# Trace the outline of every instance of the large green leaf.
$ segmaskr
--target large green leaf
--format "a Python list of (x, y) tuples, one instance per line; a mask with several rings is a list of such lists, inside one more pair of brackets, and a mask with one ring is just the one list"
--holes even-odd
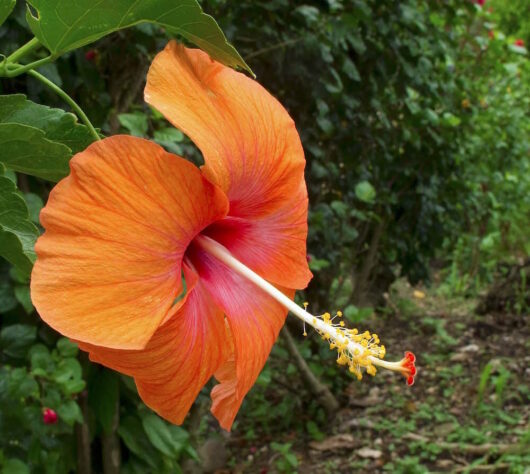
[(16, 123), (31, 126), (42, 130), (45, 134), (45, 138), (61, 143), (67, 146), (75, 153), (83, 150), (94, 140), (87, 127), (78, 123), (76, 116), (61, 109), (52, 108), (29, 101), (23, 94), (15, 94), (11, 95), (0, 95), (0, 123)]
[(0, 255), (7, 260), (25, 274), (29, 274), (35, 259), (34, 246), (35, 241), (39, 233), (37, 227), (30, 221), (27, 207), (23, 198), (17, 191), (14, 183), (5, 176), (0, 176)]
[(179, 34), (205, 51), (212, 57), (229, 66), (242, 68), (251, 71), (234, 47), (228, 43), (222, 31), (212, 17), (204, 13), (196, 0), (75, 0), (28, 0), (29, 4), (37, 11), (35, 16), (29, 7), (26, 17), (28, 24), (35, 35), (52, 53), (59, 54), (81, 47), (115, 31), (146, 22), (157, 24), (175, 34)]
[(33, 127), (16, 123), (0, 123), (0, 161), (6, 168), (52, 181), (57, 181), (66, 176), (69, 171), (68, 162), (72, 152), (67, 146), (46, 139), (43, 131)]
[(169, 457), (174, 457), (178, 456), (183, 447), (180, 440), (176, 437), (174, 437), (172, 432), (169, 427), (169, 425), (156, 415), (149, 413), (142, 417), (142, 425), (151, 443), (162, 453)]
[(0, 25), (2, 25), (14, 8), (16, 4), (16, 0), (0, 0)]

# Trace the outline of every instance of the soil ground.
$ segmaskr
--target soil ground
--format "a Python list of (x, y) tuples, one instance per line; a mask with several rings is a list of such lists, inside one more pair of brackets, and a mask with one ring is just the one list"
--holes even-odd
[[(390, 353), (397, 354), (396, 349), (411, 350), (416, 354), (419, 374), (413, 387), (409, 387), (394, 374), (381, 372), (360, 382), (341, 374), (342, 386), (337, 394), (334, 383), (332, 389), (342, 405), (332, 420), (312, 414), (321, 413), (307, 402), (311, 397), (286, 365), (282, 368), (274, 354), (263, 375), (271, 379), (254, 387), (233, 431), (223, 444), (228, 447), (229, 466), (216, 470), (221, 473), (271, 473), (280, 472), (319, 473), (406, 473), (449, 472), (530, 473), (530, 385), (530, 336), (528, 316), (513, 314), (475, 315), (476, 300), (438, 296), (436, 290), (413, 288), (403, 281), (392, 287), (387, 310), (362, 323), (379, 334)], [(286, 429), (281, 420), (292, 416), (291, 410), (300, 410)], [(269, 414), (259, 414), (256, 406), (267, 402)], [(329, 380), (329, 369), (321, 374), (325, 382)]]

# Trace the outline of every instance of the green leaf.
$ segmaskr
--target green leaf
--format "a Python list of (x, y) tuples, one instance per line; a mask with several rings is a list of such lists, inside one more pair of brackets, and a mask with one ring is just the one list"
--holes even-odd
[(204, 13), (197, 0), (78, 0), (74, 3), (61, 0), (27, 0), (36, 11), (35, 17), (29, 7), (26, 16), (27, 21), (35, 36), (54, 54), (60, 54), (91, 43), (113, 32), (142, 23), (153, 23), (164, 28), (173, 34), (181, 35), (205, 51), (213, 58), (231, 67), (240, 67), (251, 73), (250, 69), (232, 45), (228, 43), (222, 31), (212, 17)]
[(53, 375), (55, 381), (61, 384), (65, 384), (72, 380), (80, 380), (82, 375), (82, 370), (80, 364), (77, 359), (73, 358), (67, 358), (60, 360), (55, 371)]
[(355, 186), (355, 193), (358, 199), (364, 202), (369, 203), (373, 202), (376, 196), (376, 192), (373, 186), (367, 181), (362, 181)]
[(0, 313), (5, 313), (13, 309), (17, 306), (17, 301), (14, 295), (14, 292), (12, 286), (9, 281), (4, 281), (0, 280)]
[(184, 137), (183, 133), (175, 128), (171, 127), (166, 127), (161, 129), (154, 132), (154, 140), (157, 142), (161, 142), (163, 143), (168, 142), (172, 143), (175, 142), (179, 142), (183, 141)]
[(88, 402), (97, 419), (100, 423), (105, 433), (107, 433), (111, 431), (114, 416), (118, 407), (119, 389), (119, 376), (114, 372), (104, 368), (95, 371), (94, 375), (88, 382), (90, 388)]
[(83, 417), (80, 408), (74, 400), (68, 400), (63, 403), (57, 408), (57, 412), (59, 419), (60, 419), (70, 426), (72, 426), (75, 422), (82, 423), (83, 421)]
[(33, 313), (34, 309), (31, 299), (29, 286), (25, 285), (21, 286), (16, 286), (14, 290), (17, 301), (22, 305), (26, 313), (29, 314)]
[(87, 127), (78, 123), (77, 118), (74, 114), (68, 113), (61, 109), (53, 108), (35, 103), (29, 100), (22, 94), (14, 94), (12, 95), (0, 95), (0, 123), (16, 123), (37, 128), (45, 133), (45, 138), (49, 140), (61, 143), (71, 149), (74, 154), (85, 149), (94, 139)]
[(32, 372), (35, 375), (47, 375), (47, 373), (52, 371), (55, 365), (48, 349), (45, 345), (41, 344), (34, 344), (29, 351), (29, 358), (31, 366)]
[(159, 472), (160, 456), (153, 448), (143, 430), (140, 422), (137, 418), (130, 416), (126, 416), (120, 423), (118, 430), (118, 433), (129, 450), (148, 463), (155, 471), (153, 472)]
[(42, 198), (36, 194), (30, 193), (26, 193), (24, 196), (29, 213), (30, 220), (37, 225), (39, 222), (39, 218), (40, 212), (44, 204)]
[(73, 342), (66, 338), (60, 338), (57, 342), (57, 347), (59, 354), (63, 357), (76, 357), (78, 352), (78, 348), (77, 344)]
[(2, 0), (0, 3), (0, 25), (2, 25), (9, 15), (10, 15), (16, 4), (16, 0)]
[(34, 244), (39, 233), (37, 227), (29, 221), (29, 217), (28, 210), (23, 198), (17, 191), (14, 183), (6, 177), (0, 176), (0, 256), (4, 258), (19, 269), (22, 272), (27, 275), (31, 272), (32, 266), (35, 259)]
[(37, 333), (37, 328), (34, 326), (19, 324), (15, 324), (3, 328), (0, 334), (0, 345), (3, 353), (11, 357), (18, 358), (24, 358), (30, 345), (35, 341)]
[(141, 137), (145, 137), (147, 133), (148, 129), (148, 123), (146, 114), (136, 112), (138, 113), (129, 113), (119, 114), (118, 117), (120, 124), (128, 130), (134, 136)]
[(443, 120), (445, 125), (452, 127), (456, 127), (460, 125), (461, 121), (462, 120), (458, 117), (449, 112), (445, 112), (443, 116)]
[(16, 186), (17, 183), (17, 177), (15, 172), (11, 170), (7, 170), (4, 165), (0, 162), (0, 176), (3, 176), (7, 178), (12, 181)]
[(6, 460), (3, 464), (2, 470), (2, 474), (30, 474), (29, 466), (22, 461), (15, 458), (11, 458)]
[(172, 458), (178, 456), (182, 448), (182, 445), (180, 441), (174, 437), (168, 425), (159, 417), (153, 414), (147, 414), (142, 419), (142, 424), (149, 440), (160, 452)]
[(0, 162), (10, 169), (52, 181), (58, 181), (69, 173), (68, 163), (72, 151), (65, 145), (51, 141), (45, 138), (45, 133), (35, 127), (13, 123), (0, 123)]
[(342, 68), (345, 74), (351, 79), (358, 82), (361, 81), (361, 78), (358, 70), (353, 61), (352, 61), (348, 58), (346, 58), (343, 64)]

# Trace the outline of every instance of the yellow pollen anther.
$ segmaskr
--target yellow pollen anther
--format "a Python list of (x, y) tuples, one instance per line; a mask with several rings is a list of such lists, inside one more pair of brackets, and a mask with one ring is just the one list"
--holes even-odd
[[(385, 347), (379, 344), (379, 338), (377, 334), (371, 334), (369, 330), (361, 333), (355, 328), (350, 329), (346, 327), (345, 320), (335, 320), (344, 316), (342, 311), (336, 311), (333, 317), (330, 312), (325, 312), (317, 317), (306, 312), (307, 318), (303, 318), (304, 323), (303, 336), (307, 336), (305, 324), (310, 324), (315, 329), (319, 336), (329, 344), (329, 350), (337, 350), (337, 357), (336, 361), (338, 365), (347, 366), (350, 373), (354, 374), (358, 380), (361, 380), (364, 372), (372, 376), (376, 374), (376, 368), (374, 364), (379, 365), (379, 361), (385, 356)], [(309, 305), (309, 302), (303, 302), (303, 309), (306, 310)], [(380, 361), (385, 363), (388, 367), (388, 363)]]

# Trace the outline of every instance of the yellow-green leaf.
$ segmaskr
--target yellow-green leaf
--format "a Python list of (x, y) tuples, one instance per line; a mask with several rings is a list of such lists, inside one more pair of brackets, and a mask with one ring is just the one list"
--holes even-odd
[(93, 42), (110, 33), (145, 22), (157, 24), (172, 33), (182, 36), (202, 49), (215, 59), (231, 67), (239, 67), (251, 72), (248, 66), (235, 49), (227, 40), (222, 31), (212, 17), (204, 13), (197, 0), (77, 0), (73, 2), (69, 0), (27, 0), (34, 11), (28, 7), (26, 19), (35, 36), (54, 54), (60, 54), (80, 47)]

